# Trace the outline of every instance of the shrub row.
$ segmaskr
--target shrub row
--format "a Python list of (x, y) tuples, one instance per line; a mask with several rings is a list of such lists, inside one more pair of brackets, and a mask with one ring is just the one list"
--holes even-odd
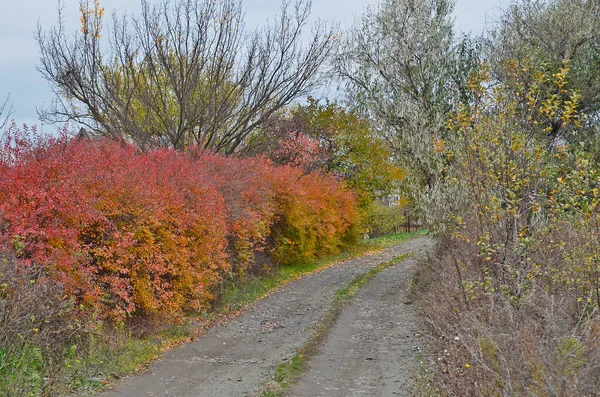
[(358, 219), (353, 194), (333, 177), (317, 174), (304, 175), (300, 170), (288, 166), (278, 167), (261, 158), (225, 158), (209, 154), (185, 154), (165, 149), (142, 153), (127, 144), (104, 141), (73, 140), (63, 137), (33, 142), (25, 131), (18, 130), (13, 126), (3, 144), (0, 163), (0, 247), (11, 250), (17, 257), (17, 266), (39, 266), (83, 307), (99, 316), (122, 320), (133, 315), (170, 315), (205, 309), (213, 297), (212, 292), (224, 277), (247, 272), (256, 262), (257, 253), (279, 264), (312, 259), (316, 256), (334, 252), (356, 240)]

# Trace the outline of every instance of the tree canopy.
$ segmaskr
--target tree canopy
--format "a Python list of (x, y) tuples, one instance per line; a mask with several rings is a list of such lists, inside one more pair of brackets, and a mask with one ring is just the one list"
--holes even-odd
[[(512, 4), (493, 27), (486, 38), (484, 56), (492, 68), (495, 78), (502, 82), (512, 84), (515, 91), (519, 91), (519, 86), (530, 87), (536, 80), (532, 73), (547, 70), (553, 73), (561, 73), (561, 69), (568, 67), (568, 85), (580, 94), (578, 110), (587, 115), (590, 122), (586, 127), (588, 131), (586, 139), (592, 138), (589, 129), (594, 127), (598, 120), (600, 104), (600, 3), (596, 1), (576, 0), (554, 0), (550, 1), (524, 0)], [(552, 125), (550, 138), (570, 139), (572, 130), (563, 128), (564, 122)], [(552, 79), (546, 79), (541, 89), (559, 96), (560, 87), (555, 85)], [(530, 70), (530, 73), (517, 73), (519, 80), (515, 82), (514, 67)], [(560, 95), (563, 100), (565, 95)]]

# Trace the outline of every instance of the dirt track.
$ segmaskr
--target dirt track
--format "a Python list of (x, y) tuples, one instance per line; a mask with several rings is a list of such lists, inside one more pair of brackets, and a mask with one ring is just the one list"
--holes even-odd
[[(291, 358), (297, 349), (309, 339), (311, 330), (318, 324), (332, 303), (335, 290), (343, 288), (356, 276), (394, 257), (428, 248), (432, 242), (426, 238), (417, 238), (379, 253), (366, 256), (339, 264), (290, 283), (276, 292), (260, 301), (234, 321), (211, 330), (199, 340), (168, 352), (141, 376), (128, 378), (115, 389), (100, 395), (107, 397), (173, 396), (178, 397), (253, 396), (272, 375), (278, 364)], [(410, 321), (404, 319), (402, 296), (408, 273), (405, 261), (385, 271), (365, 286), (341, 317), (326, 341), (322, 353), (312, 359), (306, 379), (301, 382), (295, 392), (298, 396), (318, 395), (312, 386), (321, 386), (322, 395), (385, 395), (368, 388), (353, 394), (348, 394), (340, 389), (334, 393), (327, 390), (327, 384), (339, 376), (350, 376), (353, 367), (362, 376), (379, 378), (382, 364), (390, 368), (385, 374), (402, 371), (403, 366), (391, 368), (398, 361), (383, 359), (389, 354), (401, 354), (404, 364), (413, 363), (411, 351), (403, 351), (411, 344), (397, 343), (397, 337), (404, 337), (411, 326)], [(393, 329), (391, 348), (385, 350), (387, 329)], [(345, 355), (344, 349), (350, 349), (362, 338), (367, 344), (356, 344), (355, 353)], [(341, 366), (349, 368), (341, 372), (332, 372), (331, 368)], [(359, 332), (349, 334), (344, 331), (345, 327)], [(385, 291), (378, 286), (383, 276)], [(344, 382), (337, 382), (334, 387), (342, 387)], [(364, 379), (365, 384), (371, 384), (371, 379)], [(377, 303), (382, 299), (384, 304)]]
[(289, 395), (298, 397), (311, 396), (351, 397), (358, 396), (410, 396), (410, 375), (415, 362), (415, 354), (420, 352), (422, 342), (415, 336), (417, 327), (413, 309), (405, 294), (415, 261), (410, 259), (383, 271), (361, 289), (348, 305), (328, 334), (318, 354), (310, 359), (309, 369)]

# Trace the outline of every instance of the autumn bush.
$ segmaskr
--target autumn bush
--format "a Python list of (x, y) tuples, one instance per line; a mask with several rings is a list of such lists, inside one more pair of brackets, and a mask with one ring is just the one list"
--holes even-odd
[(208, 310), (219, 296), (220, 287), (224, 281), (239, 278), (266, 267), (281, 266), (333, 253), (356, 242), (359, 221), (354, 194), (337, 178), (289, 166), (277, 166), (263, 157), (240, 159), (191, 150), (185, 153), (165, 149), (142, 152), (124, 142), (68, 138), (66, 133), (53, 137), (41, 137), (33, 130), (12, 125), (0, 142), (0, 381), (0, 396), (5, 390), (10, 396), (55, 395), (67, 385), (78, 387), (105, 377), (108, 363), (125, 346), (126, 334), (180, 319), (183, 313)]
[(37, 145), (26, 148), (20, 136), (5, 145), (4, 154), (8, 158), (0, 184), (0, 209), (2, 229), (0, 244), (13, 249), (22, 266), (42, 266), (88, 310), (97, 311), (99, 315), (122, 319), (133, 314), (174, 313), (202, 308), (210, 298), (209, 289), (220, 280), (220, 273), (228, 268), (224, 253), (226, 229), (226, 220), (222, 198), (214, 188), (202, 181), (194, 170), (194, 163), (181, 154), (169, 151), (158, 151), (147, 154), (137, 154), (134, 148), (110, 142), (73, 141), (65, 138), (48, 140), (43, 146)]
[[(288, 165), (275, 165), (263, 157), (239, 158), (229, 158), (203, 153), (199, 158), (199, 172), (203, 173), (224, 198), (228, 220), (228, 258), (238, 276), (254, 271), (254, 267), (262, 265), (282, 265), (299, 262), (303, 263), (324, 255), (336, 253), (348, 246), (356, 243), (359, 229), (355, 195), (335, 177), (318, 172), (306, 173), (305, 168)], [(270, 263), (261, 263), (266, 257)]]
[(346, 190), (340, 188), (336, 178), (330, 175), (318, 174), (307, 175), (300, 169), (289, 166), (279, 167), (279, 173), (273, 175), (273, 180), (277, 213), (276, 220), (271, 230), (273, 242), (271, 253), (275, 261), (283, 265), (298, 262), (308, 262), (321, 255), (337, 253), (343, 248), (355, 244), (360, 233), (359, 218), (355, 205), (354, 195)]
[(228, 260), (232, 267), (232, 276), (240, 278), (255, 271), (263, 265), (272, 265), (269, 254), (271, 226), (276, 218), (276, 211), (272, 178), (272, 174), (277, 172), (276, 168), (271, 166), (264, 158), (247, 158), (243, 159), (219, 156), (207, 153), (199, 155), (197, 162), (197, 171), (202, 175), (203, 179), (212, 185), (224, 199), (228, 226), (227, 233), (227, 246)]
[(496, 396), (596, 396), (600, 387), (600, 283), (600, 268), (598, 264), (600, 182), (599, 165), (589, 151), (556, 136), (576, 132), (585, 120), (577, 113), (578, 93), (568, 88), (569, 63), (557, 70), (537, 70), (512, 62), (505, 67), (514, 77), (514, 85), (491, 84), (486, 67), (469, 82), (474, 98), (473, 104), (461, 105), (449, 121), (447, 139), (437, 144), (447, 165), (447, 187), (454, 195), (453, 203), (440, 203), (439, 211), (447, 214), (446, 223), (439, 228), (442, 236), (439, 252), (425, 264), (418, 278), (431, 341), (435, 388), (444, 395), (463, 396), (491, 395)]
[(205, 309), (214, 297), (213, 291), (223, 278), (234, 272), (244, 273), (256, 263), (256, 253), (261, 253), (277, 264), (284, 264), (297, 260), (309, 260), (317, 256), (334, 252), (355, 240), (357, 220), (353, 194), (334, 178), (316, 173), (305, 175), (301, 170), (288, 166), (276, 167), (263, 158), (236, 159), (207, 154), (185, 154), (171, 150), (159, 150), (143, 153), (122, 142), (77, 140), (67, 138), (33, 139), (31, 131), (24, 131), (12, 126), (4, 139), (0, 164), (0, 245), (17, 256), (17, 266), (36, 266), (41, 268), (88, 312), (120, 321), (135, 316), (173, 315)]

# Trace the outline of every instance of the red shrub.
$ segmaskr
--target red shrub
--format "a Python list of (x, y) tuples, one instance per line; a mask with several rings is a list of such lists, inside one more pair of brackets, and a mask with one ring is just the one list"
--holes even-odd
[(19, 147), (5, 147), (4, 153), (12, 152), (11, 163), (3, 163), (0, 184), (0, 244), (12, 246), (24, 264), (33, 263), (44, 265), (69, 292), (79, 297), (82, 303), (104, 314), (120, 317), (138, 312), (156, 312), (175, 313), (183, 310), (200, 308), (209, 297), (209, 288), (220, 280), (220, 272), (228, 267), (224, 256), (226, 222), (222, 198), (210, 185), (199, 178), (193, 163), (183, 155), (168, 151), (157, 151), (148, 155), (138, 154), (133, 148), (109, 142), (91, 142), (57, 139), (27, 151)]
[(243, 159), (237, 158), (228, 158), (204, 153), (198, 160), (201, 172), (223, 196), (227, 211), (229, 226), (228, 233), (230, 260), (235, 267), (235, 271), (238, 276), (243, 276), (255, 262), (255, 253), (264, 252), (270, 233), (270, 229), (275, 217), (275, 208), (273, 184), (269, 177), (276, 170), (268, 161), (260, 157)]
[(85, 307), (99, 315), (120, 319), (136, 314), (175, 314), (188, 310), (200, 310), (212, 298), (211, 291), (232, 269), (227, 259), (242, 273), (255, 263), (253, 254), (263, 250), (281, 264), (309, 260), (319, 255), (335, 252), (355, 238), (358, 219), (354, 206), (354, 195), (342, 187), (333, 177), (316, 174), (303, 175), (300, 169), (289, 167), (276, 167), (263, 158), (236, 159), (205, 154), (194, 157), (169, 150), (141, 153), (131, 146), (107, 141), (78, 141), (64, 137), (37, 141), (26, 137), (30, 131), (21, 131), (12, 126), (0, 152), (0, 247), (9, 248), (18, 256), (18, 266), (38, 265), (42, 267)]

